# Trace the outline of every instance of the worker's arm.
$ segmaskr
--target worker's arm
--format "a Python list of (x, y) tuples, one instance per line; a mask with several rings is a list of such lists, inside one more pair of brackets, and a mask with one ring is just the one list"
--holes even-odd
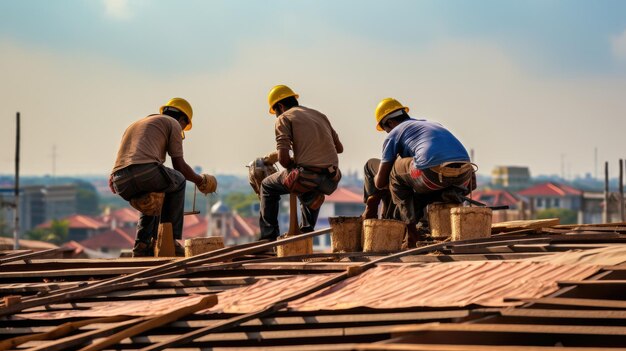
[(283, 167), (287, 169), (291, 167), (293, 162), (289, 154), (289, 149), (285, 148), (280, 148), (276, 151), (278, 151), (278, 158), (279, 162)]
[(335, 148), (338, 154), (341, 154), (344, 150), (342, 143), (338, 140), (340, 139), (336, 139), (335, 142)]
[(387, 188), (389, 183), (389, 175), (390, 175), (393, 164), (392, 162), (381, 162), (377, 173), (375, 177), (374, 181), (376, 188), (381, 189)]
[(200, 185), (203, 180), (202, 176), (198, 175), (186, 162), (183, 157), (172, 157), (172, 164), (174, 169), (182, 173), (186, 179), (196, 184), (196, 185)]

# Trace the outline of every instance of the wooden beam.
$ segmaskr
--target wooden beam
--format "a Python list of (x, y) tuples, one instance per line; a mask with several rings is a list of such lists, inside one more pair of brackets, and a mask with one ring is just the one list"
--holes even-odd
[(548, 297), (546, 298), (528, 299), (524, 299), (518, 300), (524, 302), (536, 304), (556, 305), (569, 306), (591, 307), (608, 308), (626, 309), (626, 301), (620, 300), (612, 300), (592, 299), (570, 298), (556, 298)]
[(543, 318), (560, 318), (583, 319), (626, 319), (626, 310), (575, 310), (553, 309), (521, 308), (504, 308), (506, 309), (501, 309), (499, 313), (503, 316), (510, 317), (520, 317)]
[(129, 338), (152, 329), (157, 328), (170, 323), (181, 318), (194, 313), (198, 311), (206, 309), (216, 305), (218, 301), (217, 295), (211, 295), (201, 298), (196, 304), (184, 307), (150, 319), (107, 337), (103, 340), (94, 343), (79, 350), (82, 351), (98, 351), (110, 346), (114, 345), (126, 338)]

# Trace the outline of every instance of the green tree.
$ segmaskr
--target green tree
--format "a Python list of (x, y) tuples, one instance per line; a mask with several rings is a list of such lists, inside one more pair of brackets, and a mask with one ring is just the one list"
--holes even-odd
[(52, 220), (51, 227), (44, 229), (36, 229), (29, 231), (26, 235), (29, 239), (43, 241), (53, 243), (58, 245), (63, 243), (67, 241), (68, 236), (69, 232), (69, 222), (66, 220), (58, 220), (54, 219), (56, 220)]
[(241, 216), (248, 217), (253, 216), (258, 214), (252, 212), (252, 204), (260, 202), (256, 194), (252, 192), (248, 193), (236, 192), (232, 192), (225, 196), (223, 201), (232, 209), (238, 212)]
[(537, 212), (537, 219), (559, 218), (561, 224), (577, 224), (577, 212), (573, 210), (558, 208), (551, 208), (549, 209), (545, 209)]
[(77, 211), (79, 214), (92, 215), (97, 215), (100, 213), (99, 208), (99, 197), (95, 188), (92, 184), (84, 181), (79, 181), (76, 183), (77, 189), (76, 197), (77, 205)]

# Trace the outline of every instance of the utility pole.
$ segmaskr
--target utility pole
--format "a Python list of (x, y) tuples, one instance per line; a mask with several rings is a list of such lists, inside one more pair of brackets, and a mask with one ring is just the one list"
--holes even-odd
[(596, 146), (594, 149), (594, 179), (598, 180), (598, 150)]
[(14, 250), (18, 250), (20, 246), (19, 245), (19, 213), (20, 209), (19, 202), (19, 174), (20, 152), (20, 114), (18, 111), (16, 114), (16, 142), (15, 165), (15, 179), (14, 198), (15, 196), (14, 205), (15, 205), (14, 210), (14, 230), (13, 234), (14, 238)]
[(52, 150), (52, 179), (53, 183), (55, 182), (56, 174), (56, 160), (57, 154), (56, 149), (56, 145), (53, 145)]
[(624, 217), (624, 160), (620, 158), (619, 163), (619, 214), (622, 221), (623, 223), (626, 219)]
[(608, 162), (605, 162), (605, 174), (604, 195), (604, 205), (602, 219), (603, 223), (608, 223), (609, 221), (609, 177)]
[(561, 156), (561, 179), (564, 180), (565, 180), (565, 163), (564, 165), (565, 154), (562, 153), (560, 156)]

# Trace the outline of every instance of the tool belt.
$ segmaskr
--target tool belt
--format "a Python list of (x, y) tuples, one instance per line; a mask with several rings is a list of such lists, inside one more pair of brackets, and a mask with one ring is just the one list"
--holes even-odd
[(462, 175), (474, 170), (474, 164), (470, 162), (445, 162), (440, 165), (436, 166), (430, 168), (430, 170), (438, 174), (440, 182), (443, 182), (443, 177), (450, 178), (454, 178)]
[(341, 177), (341, 173), (337, 167), (333, 166), (327, 168), (309, 167), (299, 166), (291, 170), (283, 180), (283, 185), (288, 189), (290, 193), (302, 194), (314, 190), (318, 190), (327, 195), (333, 194)]

